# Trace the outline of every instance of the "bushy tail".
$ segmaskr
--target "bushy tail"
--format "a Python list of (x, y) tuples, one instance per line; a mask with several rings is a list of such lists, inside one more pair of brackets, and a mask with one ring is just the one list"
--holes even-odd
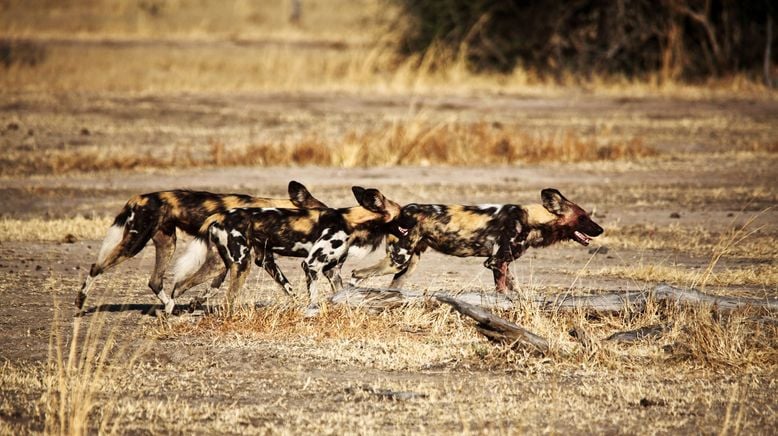
[(210, 248), (210, 227), (215, 223), (221, 223), (225, 216), (221, 214), (215, 214), (208, 217), (201, 226), (196, 237), (187, 247), (185, 252), (177, 261), (174, 267), (174, 283), (178, 284), (195, 274), (203, 266), (207, 259)]
[(225, 215), (220, 213), (215, 214), (211, 215), (204, 221), (199, 230), (197, 235), (199, 238), (208, 239), (209, 230), (211, 226), (215, 223), (223, 223)]
[(174, 283), (180, 283), (197, 272), (202, 267), (206, 260), (210, 248), (209, 243), (209, 239), (198, 236), (188, 245), (183, 255), (177, 261), (174, 267)]

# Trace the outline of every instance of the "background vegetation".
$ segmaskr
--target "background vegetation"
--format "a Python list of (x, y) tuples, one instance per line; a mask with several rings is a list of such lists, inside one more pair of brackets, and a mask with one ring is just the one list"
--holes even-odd
[(772, 24), (778, 12), (772, 1), (659, 0), (587, 0), (534, 2), (518, 0), (505, 1), (495, 0), (399, 0), (405, 17), (412, 19), (403, 32), (402, 47), (406, 53), (423, 53), (435, 46), (464, 59), (471, 69), (510, 72), (518, 66), (556, 77), (571, 74), (585, 78), (598, 74), (622, 74), (632, 78), (658, 75), (663, 80), (695, 80), (740, 72), (759, 73), (765, 64), (765, 51), (773, 42)]

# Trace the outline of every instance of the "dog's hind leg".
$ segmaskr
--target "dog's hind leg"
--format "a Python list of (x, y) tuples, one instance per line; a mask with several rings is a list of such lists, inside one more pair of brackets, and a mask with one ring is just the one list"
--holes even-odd
[(272, 251), (261, 248), (255, 248), (256, 254), (255, 262), (257, 266), (261, 266), (281, 287), (289, 297), (294, 298), (294, 291), (289, 281), (275, 262), (274, 256)]
[(227, 269), (225, 264), (216, 251), (209, 247), (205, 255), (205, 259), (201, 267), (193, 274), (183, 277), (179, 277), (174, 286), (172, 297), (176, 298), (180, 296), (189, 289), (207, 281), (212, 280), (210, 287), (218, 289), (221, 285), (227, 273)]
[(163, 288), (163, 284), (164, 274), (171, 262), (176, 246), (176, 228), (171, 224), (162, 226), (157, 233), (153, 236), (152, 240), (155, 246), (156, 253), (155, 266), (148, 284), (152, 291), (157, 295)]
[(190, 312), (192, 312), (198, 308), (203, 307), (213, 295), (215, 295), (224, 281), (228, 272), (228, 270), (221, 264), (218, 269), (215, 270), (217, 274), (213, 279), (209, 287), (198, 296), (194, 297), (190, 302), (189, 307)]
[(345, 262), (349, 248), (346, 242), (346, 234), (342, 231), (338, 231), (328, 239), (323, 239), (328, 235), (324, 231), (321, 238), (314, 243), (307, 258), (302, 263), (302, 267), (305, 273), (309, 296), (309, 304), (305, 312), (305, 317), (313, 317), (317, 316), (319, 312), (318, 293), (318, 279), (320, 275), (326, 275), (331, 270), (337, 268), (339, 264)]
[(241, 260), (231, 263), (229, 270), (230, 274), (230, 280), (227, 298), (227, 312), (232, 313), (234, 309), (237, 298), (248, 276), (250, 264), (249, 259), (241, 259)]

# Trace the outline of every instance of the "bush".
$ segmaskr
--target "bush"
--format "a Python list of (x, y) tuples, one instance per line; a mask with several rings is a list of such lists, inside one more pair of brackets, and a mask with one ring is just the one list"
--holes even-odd
[(487, 70), (509, 72), (517, 66), (533, 70), (542, 75), (570, 73), (585, 77), (595, 74), (623, 74), (630, 77), (638, 77), (658, 73), (662, 79), (696, 79), (744, 70), (756, 71), (762, 68), (769, 15), (774, 23), (777, 9), (769, 0), (742, 2), (728, 0), (632, 0), (550, 0), (539, 2), (516, 0), (397, 0), (404, 11), (403, 18), (408, 23), (403, 33), (400, 50), (405, 55), (427, 52), (432, 47), (446, 49), (452, 55), (465, 60), (469, 68), (478, 71)]

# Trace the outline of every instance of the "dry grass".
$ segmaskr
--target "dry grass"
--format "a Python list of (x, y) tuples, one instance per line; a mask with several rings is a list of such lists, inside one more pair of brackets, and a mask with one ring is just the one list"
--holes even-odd
[(662, 94), (675, 97), (702, 98), (720, 95), (756, 98), (774, 98), (775, 93), (747, 76), (737, 76), (691, 85), (659, 79), (659, 75), (640, 81), (619, 77), (580, 77), (570, 74), (552, 78), (519, 67), (507, 74), (477, 75), (467, 70), (461, 57), (434, 47), (425, 54), (407, 59), (397, 59), (394, 46), (398, 40), (397, 11), (393, 4), (378, 0), (311, 2), (305, 4), (301, 23), (289, 23), (289, 2), (279, 0), (256, 3), (235, 0), (225, 5), (220, 2), (206, 2), (195, 6), (182, 2), (159, 2), (117, 3), (108, 1), (55, 3), (39, 7), (29, 7), (26, 2), (14, 1), (7, 4), (0, 20), (0, 37), (11, 41), (32, 40), (44, 55), (35, 65), (13, 64), (0, 76), (1, 89), (14, 91), (79, 92), (145, 92), (164, 93), (201, 92), (339, 90), (379, 93), (409, 92), (420, 93), (453, 92), (596, 93), (639, 96)]
[(103, 240), (106, 231), (113, 221), (113, 217), (97, 217), (89, 218), (78, 216), (72, 218), (54, 219), (50, 220), (35, 218), (23, 220), (8, 218), (0, 218), (0, 241), (51, 241), (62, 242), (68, 239), (72, 242), (76, 240)]
[[(778, 286), (778, 250), (775, 245), (773, 235), (764, 231), (767, 224), (758, 226), (754, 223), (767, 214), (771, 208), (747, 217), (743, 223), (735, 225), (740, 215), (733, 216), (729, 228), (722, 232), (714, 232), (705, 226), (691, 227), (674, 224), (664, 227), (649, 225), (635, 225), (622, 228), (609, 228), (605, 242), (614, 246), (636, 250), (645, 253), (658, 250), (670, 250), (681, 256), (707, 255), (711, 260), (703, 268), (691, 269), (687, 266), (667, 264), (670, 260), (632, 263), (628, 265), (604, 267), (598, 270), (581, 272), (588, 276), (612, 276), (628, 278), (644, 282), (669, 282), (684, 286), (705, 288), (707, 284), (719, 286), (756, 285), (769, 289)], [(723, 259), (730, 261), (730, 265), (721, 265)], [(731, 266), (732, 261), (747, 260)]]
[[(350, 308), (330, 307), (323, 316), (313, 320), (304, 319), (299, 308), (272, 306), (256, 309), (243, 309), (231, 316), (216, 314), (205, 317), (194, 323), (179, 323), (160, 331), (163, 336), (169, 338), (203, 335), (224, 345), (234, 340), (259, 341), (279, 353), (303, 354), (312, 359), (389, 370), (427, 370), (433, 368), (476, 368), (490, 370), (537, 370), (541, 372), (575, 368), (584, 363), (588, 369), (635, 371), (651, 366), (669, 368), (683, 372), (701, 368), (714, 372), (761, 373), (778, 369), (777, 350), (778, 326), (753, 322), (754, 312), (742, 311), (722, 319), (706, 308), (683, 307), (676, 308), (649, 303), (648, 310), (639, 314), (587, 318), (585, 313), (548, 313), (530, 305), (499, 314), (550, 340), (551, 348), (546, 361), (525, 350), (491, 345), (478, 335), (472, 327), (472, 322), (445, 307), (413, 306), (378, 314)], [(661, 340), (651, 340), (626, 348), (622, 345), (600, 341), (613, 333), (658, 324), (673, 326)], [(594, 348), (580, 343), (567, 333), (575, 325), (582, 326), (595, 342)]]
[(363, 131), (350, 131), (341, 136), (323, 136), (311, 134), (298, 140), (228, 147), (218, 141), (212, 140), (207, 156), (198, 156), (177, 148), (171, 151), (170, 157), (162, 157), (138, 148), (87, 146), (64, 150), (53, 150), (47, 153), (12, 152), (7, 154), (0, 165), (0, 174), (11, 175), (37, 173), (52, 173), (56, 174), (110, 170), (134, 170), (146, 168), (182, 168), (212, 166), (218, 167), (248, 165), (274, 166), (305, 165), (357, 167), (412, 165), (504, 165), (522, 163), (601, 161), (635, 159), (657, 155), (653, 149), (644, 145), (639, 138), (623, 138), (617, 135), (598, 136), (577, 134), (570, 130), (554, 134), (531, 134), (517, 127), (482, 121), (473, 123), (453, 121), (435, 123), (425, 120), (423, 115), (409, 121), (402, 121)]
[[(44, 434), (77, 435), (92, 433), (96, 428), (99, 433), (118, 433), (118, 422), (121, 418), (115, 410), (119, 400), (116, 390), (115, 380), (133, 372), (133, 368), (138, 358), (146, 351), (148, 344), (126, 341), (103, 312), (87, 320), (79, 317), (73, 319), (71, 323), (64, 323), (64, 330), (60, 325), (63, 321), (59, 318), (61, 311), (55, 301), (47, 365), (44, 379), (45, 391), (41, 399), (41, 408), (45, 420)], [(86, 330), (82, 331), (82, 323), (87, 323)]]

